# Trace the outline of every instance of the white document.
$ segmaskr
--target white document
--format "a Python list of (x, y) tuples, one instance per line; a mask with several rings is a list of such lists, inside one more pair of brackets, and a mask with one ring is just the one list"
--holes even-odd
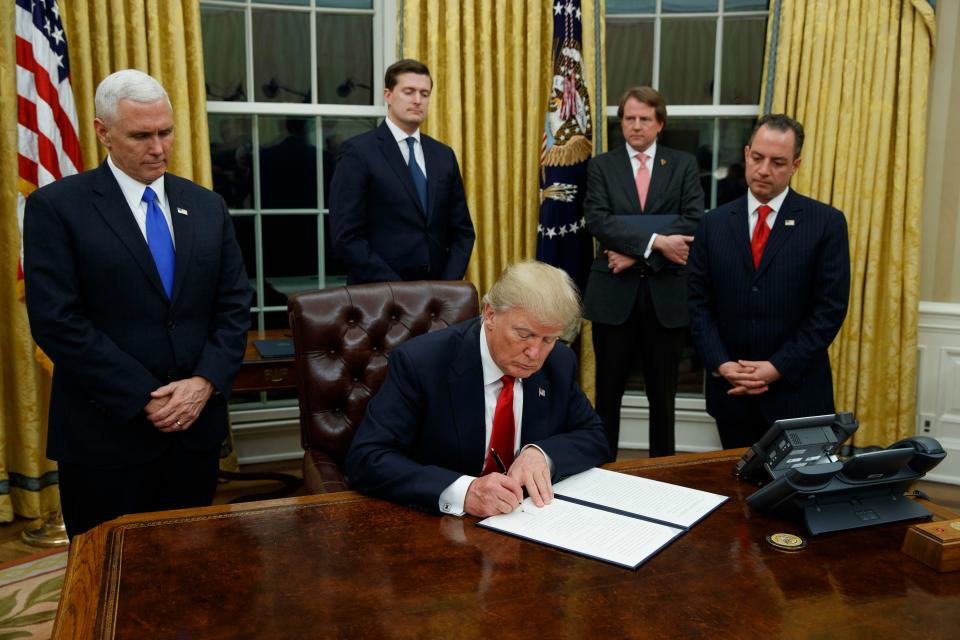
[(579, 500), (672, 524), (687, 529), (727, 500), (725, 496), (598, 468), (594, 468), (562, 480), (554, 486), (554, 493)]
[(724, 502), (728, 497), (679, 486), (595, 468), (566, 479), (554, 485), (555, 500), (543, 508), (537, 508), (528, 497), (521, 508), (511, 513), (485, 518), (478, 525), (553, 547), (634, 569), (671, 542)]

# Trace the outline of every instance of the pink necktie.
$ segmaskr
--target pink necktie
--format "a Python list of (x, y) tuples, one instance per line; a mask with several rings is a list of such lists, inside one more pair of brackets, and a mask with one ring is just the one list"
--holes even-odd
[(644, 208), (647, 197), (649, 188), (650, 178), (649, 170), (646, 165), (647, 155), (640, 153), (635, 156), (639, 160), (640, 164), (636, 174), (636, 186), (641, 207)]
[(766, 222), (767, 215), (774, 210), (768, 205), (762, 205), (757, 208), (758, 218), (751, 241), (751, 247), (755, 268), (758, 268), (766, 242), (770, 234), (770, 229)]

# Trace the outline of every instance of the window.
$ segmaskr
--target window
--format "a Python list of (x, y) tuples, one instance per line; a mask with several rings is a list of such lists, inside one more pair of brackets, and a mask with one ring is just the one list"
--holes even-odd
[[(740, 197), (747, 191), (743, 173), (743, 146), (758, 114), (768, 9), (768, 0), (606, 0), (606, 61), (608, 150), (625, 144), (616, 114), (619, 98), (629, 86), (650, 85), (662, 92), (668, 104), (668, 123), (660, 137), (664, 145), (689, 152), (697, 158), (708, 209)], [(702, 369), (688, 340), (680, 370), (679, 393), (695, 395), (702, 394)], [(642, 376), (637, 365), (627, 388), (637, 390), (643, 389)]]
[(287, 298), (291, 293), (345, 283), (346, 271), (332, 251), (327, 203), (338, 147), (343, 140), (375, 128), (385, 112), (382, 102), (382, 80), (385, 56), (395, 51), (395, 30), (392, 0), (202, 0), (200, 6), (214, 190), (222, 195), (230, 208), (249, 278), (256, 291), (250, 326), (255, 329), (287, 328)]

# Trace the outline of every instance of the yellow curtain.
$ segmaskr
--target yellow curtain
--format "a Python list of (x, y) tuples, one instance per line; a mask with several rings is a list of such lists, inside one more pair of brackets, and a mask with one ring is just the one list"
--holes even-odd
[[(552, 73), (552, 3), (539, 0), (409, 0), (401, 4), (400, 56), (418, 59), (430, 68), (435, 87), (424, 131), (451, 146), (458, 156), (477, 239), (466, 277), (484, 293), (509, 263), (535, 256), (539, 201), (538, 173), (541, 138)], [(598, 126), (606, 126), (595, 90), (596, 46), (594, 33), (597, 17), (592, 0), (582, 2), (584, 72)], [(589, 333), (584, 333), (581, 343), (581, 375), (584, 388), (590, 394), (593, 384), (593, 358)]]
[(850, 232), (852, 281), (849, 314), (830, 351), (838, 410), (853, 411), (861, 425), (855, 439), (857, 445), (885, 445), (915, 432), (917, 322), (919, 297), (919, 256), (929, 70), (935, 35), (935, 15), (927, 0), (776, 0), (771, 4), (764, 78), (773, 77), (772, 87), (765, 86), (763, 106), (770, 91), (770, 112), (785, 112), (804, 124), (806, 135), (802, 164), (792, 183), (799, 192), (834, 205), (846, 214)]
[[(199, 6), (195, 0), (118, 0), (95, 2), (60, 0), (59, 4), (69, 48), (72, 84), (78, 113), (80, 141), (84, 168), (93, 169), (105, 155), (98, 145), (91, 125), (94, 117), (93, 92), (101, 79), (115, 70), (133, 67), (149, 72), (166, 87), (174, 107), (176, 134), (171, 171), (209, 187), (211, 183)], [(16, 220), (17, 171), (17, 133), (15, 49), (14, 2), (8, 2), (0, 12), (0, 96), (0, 165), (6, 169), (0, 173), (0, 317), (4, 318), (0, 332), (0, 438), (0, 521), (12, 521), (14, 514), (33, 518), (59, 507), (59, 495), (55, 480), (56, 465), (45, 458), (49, 377), (37, 363), (23, 303), (19, 299), (16, 277), (19, 252), (19, 231)], [(224, 466), (236, 466), (235, 456)]]

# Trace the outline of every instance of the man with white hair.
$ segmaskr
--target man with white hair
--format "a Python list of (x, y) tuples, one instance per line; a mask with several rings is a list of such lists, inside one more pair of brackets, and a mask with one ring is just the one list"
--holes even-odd
[(482, 317), (412, 339), (391, 354), (387, 377), (379, 392), (371, 399), (346, 460), (348, 480), (355, 490), (434, 513), (486, 516), (509, 512), (518, 507), (525, 489), (537, 507), (551, 501), (553, 481), (604, 463), (609, 455), (603, 424), (576, 382), (577, 366), (573, 351), (558, 341), (580, 322), (580, 301), (574, 285), (565, 271), (531, 260), (509, 266), (484, 298)]
[(165, 90), (154, 78), (137, 70), (123, 70), (106, 77), (97, 88), (95, 130), (109, 157), (96, 169), (63, 179), (34, 192), (27, 200), (24, 223), (24, 264), (27, 308), (34, 339), (55, 364), (50, 403), (47, 456), (58, 461), (62, 513), (71, 537), (122, 514), (211, 504), (215, 490), (220, 446), (227, 434), (227, 399), (245, 348), (251, 291), (227, 206), (219, 195), (166, 171), (173, 144), (173, 111)]

